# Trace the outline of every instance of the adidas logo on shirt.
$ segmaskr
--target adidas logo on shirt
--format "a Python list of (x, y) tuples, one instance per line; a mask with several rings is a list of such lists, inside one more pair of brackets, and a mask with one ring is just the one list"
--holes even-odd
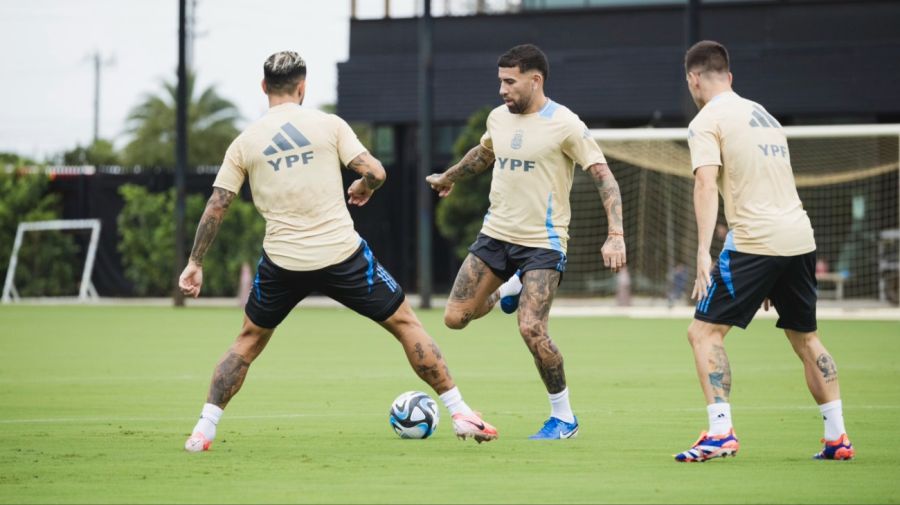
[[(261, 153), (265, 156), (271, 156), (283, 152), (291, 151), (311, 145), (311, 143), (295, 126), (288, 122), (281, 126), (281, 131), (275, 134), (272, 138), (274, 145), (270, 145)], [(313, 151), (309, 150), (298, 154), (292, 154), (272, 160), (267, 160), (267, 162), (276, 172), (280, 170), (282, 161), (284, 161), (285, 168), (291, 168), (295, 163), (300, 162), (304, 165), (308, 164), (313, 158)]]
[(772, 127), (777, 128), (781, 128), (780, 123), (763, 108), (753, 103), (753, 110), (750, 114), (754, 117), (750, 119), (749, 125), (754, 128), (759, 127), (768, 128)]

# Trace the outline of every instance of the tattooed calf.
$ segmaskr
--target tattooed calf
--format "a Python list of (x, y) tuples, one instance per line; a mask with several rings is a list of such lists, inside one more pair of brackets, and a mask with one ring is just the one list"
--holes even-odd
[(837, 372), (836, 365), (832, 357), (828, 353), (824, 353), (817, 357), (816, 362), (818, 367), (822, 373), (826, 383), (830, 383), (837, 380)]

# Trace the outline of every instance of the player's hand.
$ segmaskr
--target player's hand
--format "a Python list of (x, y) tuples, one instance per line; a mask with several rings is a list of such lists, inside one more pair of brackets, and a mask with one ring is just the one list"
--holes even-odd
[(366, 182), (362, 177), (351, 184), (347, 191), (348, 197), (348, 203), (352, 205), (361, 206), (365, 205), (369, 200), (375, 191), (369, 188)]
[(443, 198), (449, 195), (453, 189), (454, 183), (446, 179), (443, 174), (438, 174), (436, 173), (426, 177), (426, 182), (429, 183), (432, 189), (438, 192), (439, 197)]
[(617, 272), (626, 265), (626, 248), (624, 238), (619, 235), (609, 235), (601, 249), (601, 252), (605, 267), (610, 268), (613, 272)]
[(202, 266), (190, 261), (179, 278), (179, 287), (182, 293), (187, 296), (191, 296), (195, 298), (199, 296), (203, 281), (203, 277)]
[(707, 295), (708, 289), (712, 284), (712, 278), (710, 273), (712, 262), (710, 255), (706, 252), (699, 252), (697, 258), (697, 274), (691, 298), (701, 302)]

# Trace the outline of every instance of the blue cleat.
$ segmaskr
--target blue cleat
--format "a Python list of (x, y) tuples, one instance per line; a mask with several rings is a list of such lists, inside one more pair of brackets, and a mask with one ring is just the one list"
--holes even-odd
[(499, 288), (499, 292), (502, 293), (506, 292), (508, 293), (515, 292), (515, 294), (509, 294), (500, 297), (500, 306), (502, 311), (507, 314), (515, 313), (519, 305), (520, 296), (522, 288), (521, 279), (522, 272), (518, 269), (513, 276), (509, 279)]
[(736, 456), (739, 449), (739, 442), (734, 433), (732, 428), (727, 434), (715, 436), (702, 432), (699, 438), (689, 450), (680, 453), (674, 456), (675, 461), (680, 462), (704, 462), (710, 459), (721, 457)]
[(540, 431), (528, 438), (531, 440), (555, 440), (573, 438), (577, 435), (579, 426), (576, 416), (574, 423), (568, 423), (556, 417), (550, 417), (544, 424)]
[(507, 314), (511, 314), (515, 313), (517, 309), (519, 304), (520, 294), (502, 297), (501, 296), (500, 303), (500, 307), (503, 312)]

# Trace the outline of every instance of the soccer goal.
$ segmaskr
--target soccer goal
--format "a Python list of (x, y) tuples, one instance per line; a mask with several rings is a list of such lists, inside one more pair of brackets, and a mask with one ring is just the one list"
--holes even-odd
[(19, 253), (22, 246), (24, 234), (28, 232), (40, 232), (90, 229), (90, 239), (82, 272), (79, 291), (76, 299), (81, 302), (96, 301), (98, 297), (96, 290), (91, 282), (91, 278), (101, 229), (100, 219), (87, 219), (85, 220), (60, 220), (23, 222), (18, 225), (3, 289), (1, 301), (5, 304), (21, 299), (15, 285), (15, 273), (18, 262)]
[[(897, 279), (900, 262), (900, 233), (898, 191), (900, 180), (900, 125), (850, 125), (842, 126), (785, 126), (797, 188), (814, 227), (817, 246), (817, 274), (821, 298), (897, 303), (900, 292)], [(696, 254), (696, 227), (693, 206), (693, 183), (686, 128), (616, 129), (591, 131), (603, 150), (618, 181), (623, 198), (630, 290), (636, 295), (685, 304), (695, 274)], [(622, 281), (604, 269), (598, 253), (607, 231), (603, 209), (588, 175), (578, 171), (571, 198), (573, 212), (566, 279), (560, 290), (569, 295), (611, 295)], [(720, 250), (726, 229), (720, 209), (719, 226), (713, 241), (713, 252)]]

